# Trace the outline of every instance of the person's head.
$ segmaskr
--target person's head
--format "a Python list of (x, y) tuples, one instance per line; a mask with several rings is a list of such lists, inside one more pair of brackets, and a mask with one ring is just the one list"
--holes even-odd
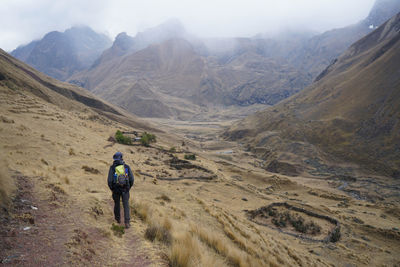
[(116, 152), (113, 156), (113, 160), (121, 160), (119, 161), (123, 160), (123, 154), (122, 153), (118, 151), (119, 152)]

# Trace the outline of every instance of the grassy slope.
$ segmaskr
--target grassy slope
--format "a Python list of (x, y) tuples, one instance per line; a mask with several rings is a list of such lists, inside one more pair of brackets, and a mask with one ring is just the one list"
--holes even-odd
[[(13, 264), (40, 265), (145, 265), (166, 266), (168, 261), (185, 266), (323, 266), (346, 263), (372, 265), (397, 263), (398, 240), (387, 238), (387, 234), (396, 237), (396, 232), (389, 230), (398, 224), (398, 207), (381, 202), (371, 206), (364, 201), (354, 200), (327, 186), (324, 181), (312, 182), (312, 192), (309, 184), (301, 185), (300, 180), (268, 173), (254, 166), (255, 159), (245, 153), (239, 152), (227, 156), (212, 152), (205, 152), (196, 146), (184, 147), (180, 145), (183, 138), (176, 136), (172, 138), (166, 134), (157, 133), (157, 146), (191, 150), (199, 155), (194, 164), (204, 167), (219, 177), (209, 182), (194, 180), (167, 181), (151, 178), (145, 175), (174, 177), (204, 175), (201, 170), (191, 169), (176, 170), (167, 163), (170, 158), (169, 153), (158, 149), (113, 144), (106, 140), (117, 130), (138, 130), (138, 128), (115, 121), (95, 110), (56, 94), (22, 74), (18, 79), (11, 73), (18, 73), (18, 68), (1, 63), (1, 67), (10, 73), (0, 83), (0, 112), (5, 119), (0, 122), (0, 141), (2, 152), (12, 173), (20, 173), (18, 177), (25, 176), (34, 197), (31, 204), (39, 208), (34, 211), (28, 204), (27, 209), (11, 216), (11, 222), (17, 221), (15, 225), (2, 224), (6, 233), (16, 233), (5, 236), (0, 253), (1, 259), (14, 255), (18, 258), (11, 258)], [(253, 210), (270, 203), (284, 201), (292, 202), (318, 213), (338, 218), (345, 229), (340, 244), (309, 243), (267, 227), (249, 221), (244, 210)], [(106, 184), (106, 176), (114, 151), (122, 151), (128, 164), (133, 168), (136, 180), (132, 193), (133, 218), (132, 227), (120, 238), (115, 236), (110, 229), (113, 221), (111, 196)], [(353, 221), (355, 217), (372, 226), (363, 228)], [(36, 222), (32, 225), (23, 220), (28, 212)], [(146, 240), (153, 232), (155, 237), (154, 243)], [(34, 94), (35, 90), (41, 90), (40, 97)], [(90, 172), (84, 171), (83, 166), (89, 167)], [(15, 199), (14, 204), (18, 206), (20, 199)], [(32, 226), (30, 230), (23, 230), (27, 225)], [(381, 213), (387, 217), (377, 219)], [(188, 145), (195, 142), (184, 140)], [(347, 207), (339, 206), (344, 201)], [(176, 153), (182, 159), (184, 154)], [(28, 89), (30, 81), (32, 88)]]

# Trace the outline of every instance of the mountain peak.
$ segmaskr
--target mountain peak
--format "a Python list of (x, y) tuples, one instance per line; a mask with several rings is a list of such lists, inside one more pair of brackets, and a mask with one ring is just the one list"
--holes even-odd
[(396, 0), (376, 0), (368, 16), (365, 20), (364, 22), (369, 26), (375, 27), (375, 28), (379, 26), (399, 12), (400, 12), (400, 1)]
[(134, 42), (134, 41), (133, 37), (129, 36), (126, 32), (120, 32), (116, 37), (113, 46), (114, 48), (117, 47), (124, 51), (125, 51), (131, 48)]
[(184, 27), (181, 22), (177, 19), (170, 19), (165, 22), (159, 25), (154, 27), (138, 33), (135, 37), (136, 42), (141, 43), (146, 46), (150, 44), (159, 43), (165, 41), (169, 39), (180, 38), (186, 38), (188, 35)]
[(65, 80), (74, 73), (90, 66), (101, 53), (111, 45), (111, 41), (106, 35), (97, 33), (87, 26), (77, 26), (68, 29), (63, 32), (53, 31), (46, 34), (42, 39), (32, 42), (27, 45), (18, 47), (10, 54), (39, 70), (54, 78), (61, 80)]

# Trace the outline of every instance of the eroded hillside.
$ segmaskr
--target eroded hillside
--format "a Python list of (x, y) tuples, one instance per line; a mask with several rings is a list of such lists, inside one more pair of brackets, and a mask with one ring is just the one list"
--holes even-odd
[[(319, 165), (312, 163), (317, 158), (330, 157), (322, 153), (333, 155), (338, 159), (360, 164), (365, 168), (393, 177), (399, 177), (399, 121), (400, 81), (398, 73), (400, 58), (399, 26), (400, 16), (397, 15), (370, 34), (355, 43), (319, 76), (315, 83), (297, 95), (278, 105), (256, 114), (230, 128), (225, 134), (231, 138), (245, 140), (254, 149), (260, 147), (264, 148), (264, 154), (260, 156), (267, 160), (267, 164), (273, 160), (291, 161), (300, 172), (305, 169), (311, 170)], [(328, 161), (336, 160), (331, 157)]]

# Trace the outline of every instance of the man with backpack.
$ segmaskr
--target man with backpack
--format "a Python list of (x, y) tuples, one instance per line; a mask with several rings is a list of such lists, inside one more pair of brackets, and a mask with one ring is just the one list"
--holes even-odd
[(122, 198), (124, 213), (124, 219), (125, 227), (128, 228), (130, 227), (130, 220), (129, 197), (130, 197), (129, 192), (134, 183), (134, 177), (132, 173), (131, 169), (128, 165), (124, 163), (123, 158), (123, 154), (120, 152), (116, 152), (113, 157), (114, 162), (110, 167), (108, 177), (108, 185), (112, 193), (112, 197), (114, 201), (114, 214), (115, 220), (119, 223), (121, 222), (120, 215), (120, 199)]

